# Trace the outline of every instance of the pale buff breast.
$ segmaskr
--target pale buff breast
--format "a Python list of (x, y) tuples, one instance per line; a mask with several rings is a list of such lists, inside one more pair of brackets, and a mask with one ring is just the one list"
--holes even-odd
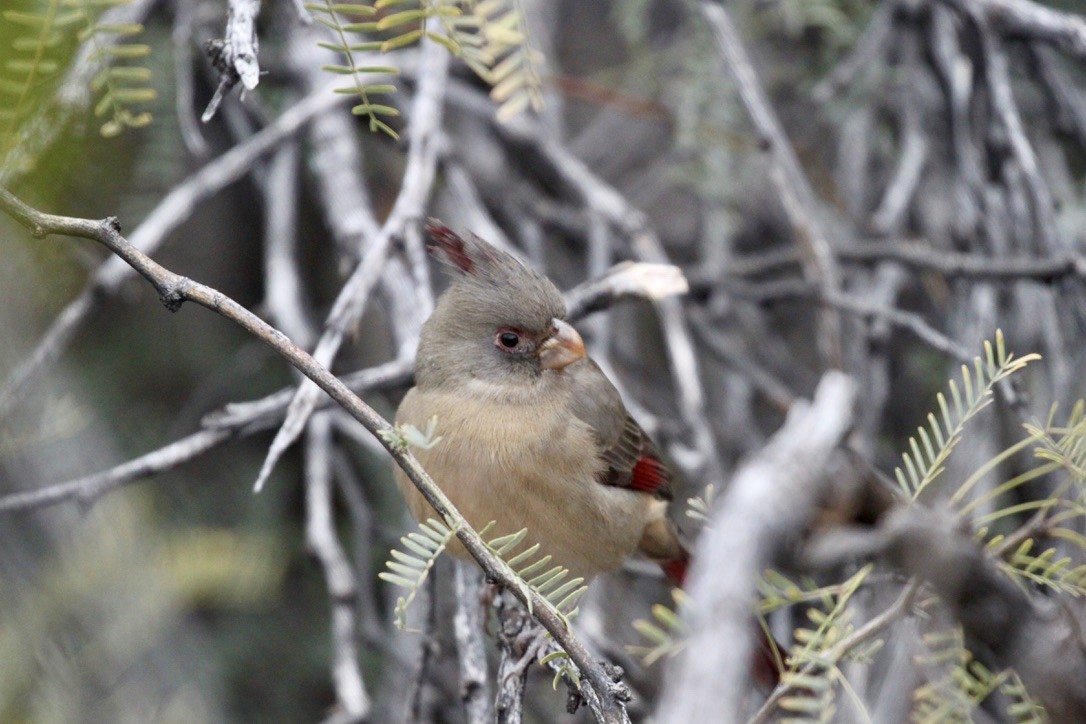
[[(661, 504), (650, 496), (596, 483), (599, 462), (588, 426), (560, 412), (561, 404), (528, 406), (471, 400), (416, 388), (408, 392), (397, 414), (397, 423), (410, 423), (422, 429), (430, 417), (437, 414), (437, 434), (443, 438), (429, 450), (413, 448), (417, 458), (476, 530), (493, 520), (497, 523), (487, 538), (528, 528), (528, 544), (539, 542), (543, 552), (576, 574), (588, 576), (616, 568), (635, 550), (647, 522), (658, 515)], [(416, 520), (434, 516), (433, 510), (397, 467), (396, 479)], [(458, 543), (451, 551), (458, 556), (468, 555)]]

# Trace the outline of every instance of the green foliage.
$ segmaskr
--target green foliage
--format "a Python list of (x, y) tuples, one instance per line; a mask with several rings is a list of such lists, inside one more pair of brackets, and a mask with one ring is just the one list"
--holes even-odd
[(680, 588), (671, 588), (674, 609), (662, 604), (654, 604), (651, 610), (655, 622), (641, 619), (633, 621), (633, 627), (646, 641), (647, 645), (627, 647), (629, 652), (640, 657), (646, 666), (650, 666), (662, 658), (676, 656), (684, 647), (689, 633), (688, 628), (677, 612), (686, 602), (687, 596)]
[(976, 660), (964, 646), (961, 628), (948, 631), (933, 632), (924, 636), (923, 640), (928, 652), (918, 658), (918, 663), (925, 666), (936, 666), (944, 669), (943, 675), (918, 687), (914, 694), (914, 705), (910, 719), (914, 724), (941, 724), (973, 721), (972, 714), (982, 702), (998, 689), (1010, 700), (1006, 711), (1010, 720), (1019, 724), (1038, 724), (1047, 721), (1043, 708), (1034, 703), (1017, 674), (1011, 669), (995, 673)]
[(102, 136), (109, 138), (119, 135), (127, 128), (141, 128), (151, 123), (152, 117), (149, 112), (132, 110), (136, 106), (151, 102), (157, 97), (156, 91), (147, 85), (152, 75), (151, 70), (133, 62), (148, 57), (151, 51), (149, 45), (125, 41), (144, 32), (141, 24), (108, 24), (99, 22), (99, 16), (105, 9), (125, 4), (131, 0), (64, 0), (64, 5), (79, 13), (83, 24), (77, 39), (91, 45), (92, 51), (88, 60), (100, 68), (91, 82), (91, 89), (98, 99), (94, 107), (94, 115), (103, 121), (100, 130)]
[[(869, 564), (840, 585), (837, 594), (828, 596), (827, 606), (807, 608), (806, 614), (812, 626), (799, 626), (794, 633), (796, 641), (786, 660), (786, 669), (781, 676), (781, 683), (793, 688), (793, 693), (780, 699), (779, 708), (793, 716), (783, 718), (784, 722), (832, 722), (836, 711), (836, 693), (838, 684), (844, 686), (846, 691), (853, 694), (838, 665), (851, 650), (841, 644), (855, 630), (851, 622), (850, 600), (873, 569)], [(876, 643), (865, 649), (861, 658), (866, 659), (880, 643)], [(854, 697), (858, 710), (864, 711), (859, 697)]]
[[(570, 619), (577, 613), (576, 604), (587, 588), (582, 577), (570, 577), (569, 570), (561, 566), (551, 566), (552, 555), (537, 556), (541, 548), (538, 543), (518, 551), (527, 536), (527, 529), (485, 541), (485, 535), (494, 526), (492, 521), (479, 532), (487, 548), (504, 563), (529, 602), (529, 613), (533, 613), (531, 599), (526, 593), (530, 590), (538, 594), (555, 615), (568, 625)], [(404, 550), (391, 550), (391, 560), (386, 561), (387, 570), (378, 574), (382, 580), (407, 589), (408, 595), (399, 599), (396, 606), (397, 626), (404, 630), (406, 626), (406, 612), (436, 562), (458, 531), (432, 518), (419, 525), (419, 532), (412, 532), (400, 539)]]
[(962, 365), (962, 387), (951, 379), (949, 387), (953, 408), (949, 405), (945, 396), (940, 392), (937, 397), (940, 416), (928, 413), (929, 428), (919, 427), (917, 436), (909, 438), (910, 451), (903, 453), (904, 468), (895, 468), (896, 478), (904, 493), (914, 501), (943, 473), (947, 459), (961, 439), (966, 423), (992, 402), (992, 390), (997, 383), (1025, 367), (1030, 362), (1041, 358), (1034, 353), (1018, 359), (1006, 352), (1002, 331), (997, 330), (995, 348), (989, 341), (984, 342), (985, 359), (975, 358), (972, 373), (969, 366)]
[(499, 120), (509, 120), (530, 107), (537, 112), (542, 109), (543, 101), (538, 67), (542, 59), (540, 53), (530, 46), (525, 24), (525, 13), (516, 0), (464, 0), (464, 14), (454, 22), (452, 34), (467, 65), (491, 87), (491, 99), (500, 106), (497, 112)]
[(66, 41), (76, 33), (83, 20), (79, 13), (61, 9), (61, 0), (48, 0), (43, 3), (26, 4), (24, 9), (6, 9), (0, 15), (10, 31), (15, 31), (8, 47), (4, 48), (3, 64), (0, 68), (0, 159), (16, 144), (18, 129), (53, 85), (52, 81), (66, 62), (70, 49)]
[(1025, 583), (1030, 583), (1077, 597), (1086, 596), (1086, 564), (1075, 565), (1069, 556), (1058, 556), (1056, 549), (1051, 547), (1038, 554), (1032, 553), (1035, 543), (1033, 539), (1027, 539), (1005, 560), (999, 560), (999, 567), (1013, 578)]
[(150, 46), (129, 41), (144, 30), (140, 24), (111, 24), (100, 22), (101, 13), (110, 8), (125, 4), (131, 0), (36, 0), (3, 11), (1, 16), (11, 36), (2, 37), (6, 47), (0, 48), (0, 157), (6, 157), (19, 142), (20, 128), (55, 90), (60, 75), (70, 64), (76, 48), (83, 44), (90, 45), (87, 60), (98, 69), (89, 85), (95, 100), (94, 115), (101, 120), (100, 133), (106, 137), (115, 137), (125, 129), (145, 126), (151, 122), (151, 114), (133, 109), (156, 98), (155, 90), (147, 85), (151, 78), (151, 71), (136, 62), (150, 55)]
[(305, 7), (315, 14), (315, 20), (330, 29), (336, 38), (335, 42), (319, 42), (321, 47), (338, 52), (343, 56), (345, 63), (321, 66), (324, 71), (349, 77), (353, 85), (337, 88), (335, 92), (357, 96), (360, 100), (352, 109), (353, 115), (368, 116), (370, 132), (381, 131), (398, 140), (398, 134), (380, 118), (398, 116), (400, 112), (394, 107), (374, 102), (371, 97), (395, 92), (395, 86), (384, 84), (367, 84), (365, 74), (396, 74), (399, 70), (388, 66), (364, 66), (357, 62), (355, 53), (365, 51), (373, 52), (381, 50), (381, 42), (350, 42), (347, 34), (377, 29), (378, 21), (343, 21), (341, 17), (369, 18), (376, 14), (376, 8), (360, 3), (351, 4), (335, 3), (330, 0), (320, 2), (308, 2)]
[(419, 524), (419, 530), (400, 538), (403, 550), (392, 549), (390, 558), (385, 565), (390, 570), (381, 572), (377, 575), (383, 580), (406, 589), (408, 593), (398, 599), (395, 609), (397, 627), (403, 630), (412, 630), (407, 628), (407, 612), (436, 562), (457, 531), (432, 518)]
[[(438, 43), (455, 55), (462, 56), (468, 66), (492, 87), (491, 97), (499, 106), (498, 119), (508, 120), (530, 106), (538, 111), (542, 105), (541, 82), (537, 69), (541, 56), (529, 46), (522, 7), (513, 0), (377, 0), (372, 3), (337, 3), (332, 0), (307, 2), (306, 8), (313, 12), (317, 21), (331, 30), (336, 40), (317, 44), (342, 55), (343, 63), (322, 66), (324, 71), (350, 78), (351, 85), (337, 88), (336, 92), (359, 97), (359, 101), (352, 109), (353, 114), (368, 117), (370, 131), (381, 131), (396, 139), (399, 134), (384, 120), (400, 114), (392, 105), (374, 102), (373, 96), (395, 93), (394, 85), (367, 83), (366, 75), (399, 73), (396, 68), (388, 64), (368, 65), (358, 61), (358, 53), (386, 53), (411, 45), (424, 37)], [(445, 29), (445, 34), (426, 29), (426, 24), (431, 18), (439, 20)]]
[[(1052, 546), (1036, 554), (1038, 547), (1034, 537), (1027, 537), (1012, 546), (1003, 534), (989, 535), (991, 525), (1011, 517), (1029, 513), (1046, 536), (1059, 539), (1086, 553), (1086, 538), (1069, 524), (1086, 516), (1086, 508), (1082, 503), (1083, 482), (1086, 477), (1086, 406), (1081, 401), (1074, 406), (1066, 424), (1058, 427), (1053, 422), (1056, 411), (1054, 407), (1045, 426), (1027, 424), (1028, 437), (1006, 449), (983, 466), (961, 485), (951, 498), (951, 505), (959, 507), (959, 514), (968, 518), (988, 551), (995, 554), (997, 566), (1023, 587), (1038, 586), (1075, 597), (1086, 596), (1086, 564), (1075, 565), (1071, 556), (1061, 555)], [(963, 504), (965, 496), (989, 470), (1028, 447), (1032, 447), (1036, 463), (1021, 473)], [(997, 503), (1024, 484), (1061, 470), (1068, 476), (1046, 497), (1003, 506)], [(988, 513), (976, 514), (977, 509), (990, 504), (996, 509)]]
[[(541, 546), (537, 543), (517, 552), (527, 537), (527, 529), (522, 529), (516, 533), (498, 537), (487, 542), (487, 547), (506, 564), (529, 602), (529, 613), (533, 612), (527, 590), (533, 590), (543, 598), (544, 604), (568, 626), (570, 620), (577, 612), (576, 604), (587, 589), (583, 577), (569, 578), (569, 570), (563, 567), (550, 565), (553, 557), (549, 554), (537, 557)], [(480, 535), (493, 525), (489, 524)]]
[(756, 605), (756, 611), (763, 616), (786, 607), (802, 603), (819, 603), (826, 608), (834, 606), (834, 601), (845, 592), (849, 582), (819, 586), (808, 578), (797, 583), (775, 570), (767, 569), (757, 583), (759, 598)]

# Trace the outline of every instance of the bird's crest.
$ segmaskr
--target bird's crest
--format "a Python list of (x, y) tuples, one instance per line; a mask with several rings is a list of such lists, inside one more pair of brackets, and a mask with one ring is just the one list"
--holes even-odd
[(473, 274), (479, 273), (481, 267), (492, 269), (502, 263), (500, 252), (489, 244), (474, 236), (464, 239), (438, 220), (430, 219), (425, 228), (435, 243), (429, 247), (436, 257), (464, 273)]

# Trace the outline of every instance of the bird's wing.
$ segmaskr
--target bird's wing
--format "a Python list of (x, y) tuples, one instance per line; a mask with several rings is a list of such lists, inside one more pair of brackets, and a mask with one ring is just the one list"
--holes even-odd
[(594, 362), (587, 358), (568, 368), (574, 387), (574, 415), (592, 428), (600, 446), (600, 458), (605, 466), (598, 479), (601, 484), (637, 490), (667, 500), (672, 500), (671, 473), (661, 460), (652, 441), (625, 409), (618, 391)]

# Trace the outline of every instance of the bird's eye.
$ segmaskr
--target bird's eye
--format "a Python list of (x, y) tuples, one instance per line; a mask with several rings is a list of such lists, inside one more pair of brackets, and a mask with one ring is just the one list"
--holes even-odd
[(513, 332), (508, 331), (498, 334), (498, 343), (503, 347), (510, 350), (514, 349), (519, 344), (520, 340), (519, 335)]

